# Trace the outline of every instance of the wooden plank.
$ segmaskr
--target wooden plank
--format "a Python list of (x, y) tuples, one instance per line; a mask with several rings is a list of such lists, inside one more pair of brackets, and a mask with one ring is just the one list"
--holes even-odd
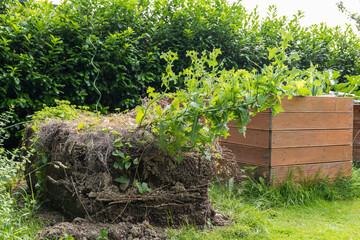
[(318, 163), (334, 162), (347, 161), (352, 161), (352, 146), (326, 146), (324, 147), (312, 147), (292, 148), (288, 148), (272, 149), (271, 154), (271, 166), (279, 166), (299, 164)]
[(359, 119), (355, 119), (355, 117), (354, 115), (353, 122), (353, 126), (358, 127), (359, 129), (360, 123), (360, 119), (359, 117), (356, 118), (359, 118)]
[(353, 159), (354, 162), (359, 163), (360, 163), (360, 159), (359, 155), (356, 155)]
[(304, 97), (298, 96), (291, 99), (284, 98), (281, 104), (285, 112), (353, 112), (353, 98), (344, 97), (313, 96), (315, 97), (309, 96)]
[(353, 146), (353, 152), (355, 152), (360, 153), (360, 147), (358, 144), (357, 146)]
[(360, 105), (353, 105), (353, 109), (354, 113), (360, 113)]
[(353, 108), (353, 115), (354, 113), (353, 122), (353, 161), (358, 162), (360, 162), (360, 105), (354, 105)]
[(353, 149), (353, 160), (358, 159), (356, 160), (360, 159), (360, 148), (356, 149)]
[(360, 162), (360, 147), (354, 147), (353, 150), (353, 161)]
[(269, 135), (270, 137), (269, 131), (263, 130), (247, 129), (246, 134), (246, 138), (244, 137), (242, 133), (239, 133), (238, 128), (232, 127), (230, 127), (229, 130), (230, 136), (227, 137), (227, 139), (221, 138), (220, 141), (223, 142), (229, 143), (238, 144), (249, 146), (260, 147), (265, 148), (269, 148)]
[[(360, 121), (358, 122), (359, 124), (357, 125), (354, 124), (353, 126), (354, 130), (358, 130), (359, 132), (360, 129)], [(355, 121), (354, 120), (354, 122), (355, 122)]]
[(326, 113), (310, 112), (308, 113), (280, 113), (272, 117), (272, 130), (291, 130), (314, 129), (348, 129), (353, 127), (353, 112), (331, 113)]
[(241, 145), (229, 143), (224, 143), (224, 142), (220, 144), (224, 147), (225, 147), (231, 151), (234, 155), (237, 162), (246, 165), (252, 165), (268, 167), (269, 165), (270, 149), (254, 147), (252, 147)]
[(295, 181), (305, 179), (314, 179), (328, 177), (329, 179), (333, 179), (341, 175), (341, 176), (350, 177), (352, 173), (352, 161), (348, 161), (344, 162), (323, 163), (313, 164), (307, 164), (287, 166), (282, 166), (274, 167), (270, 169), (271, 179), (272, 183), (276, 184), (283, 181), (288, 178), (289, 174), (293, 174), (294, 176), (293, 180)]
[(292, 147), (327, 146), (338, 146), (347, 145), (352, 146), (352, 129), (345, 129), (343, 130), (312, 130), (290, 131), (272, 131), (272, 144), (271, 148), (286, 148)]
[(360, 127), (360, 120), (354, 120), (353, 123), (353, 127), (359, 129)]
[[(254, 129), (265, 130), (269, 130), (270, 128), (270, 119), (271, 113), (269, 112), (265, 113), (259, 113), (253, 117), (251, 117), (251, 122), (249, 122), (246, 126), (247, 129)], [(235, 124), (236, 120), (233, 120), (228, 123), (228, 127), (235, 127), (234, 122)]]

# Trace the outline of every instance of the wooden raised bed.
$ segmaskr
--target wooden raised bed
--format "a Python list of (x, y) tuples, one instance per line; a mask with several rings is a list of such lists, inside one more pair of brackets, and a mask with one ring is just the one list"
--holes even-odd
[(353, 119), (353, 161), (358, 162), (360, 162), (360, 102), (356, 101), (358, 102), (354, 102), (353, 111), (354, 116)]
[(230, 136), (226, 139), (221, 139), (222, 145), (233, 151), (237, 162), (241, 166), (256, 166), (265, 179), (272, 182), (282, 182), (291, 173), (300, 178), (311, 179), (318, 177), (336, 178), (340, 174), (351, 176), (352, 162), (353, 113), (353, 98), (321, 97), (294, 97), (290, 100), (283, 98), (282, 105), (284, 112), (275, 115), (271, 115), (271, 109), (256, 115), (247, 126), (246, 137), (239, 133), (233, 122), (229, 122)]

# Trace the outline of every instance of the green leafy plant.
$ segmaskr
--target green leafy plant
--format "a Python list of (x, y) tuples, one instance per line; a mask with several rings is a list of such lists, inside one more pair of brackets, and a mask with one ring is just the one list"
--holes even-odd
[(136, 186), (137, 187), (140, 194), (144, 194), (146, 192), (152, 193), (152, 190), (149, 188), (147, 183), (145, 182), (140, 182), (136, 181), (134, 182)]
[(99, 236), (95, 239), (98, 240), (104, 240), (108, 239), (108, 234), (109, 230), (108, 229), (104, 229), (100, 231)]
[(8, 133), (4, 129), (9, 122), (13, 113), (12, 107), (9, 111), (4, 112), (0, 114), (0, 162), (1, 166), (0, 171), (0, 190), (5, 192), (11, 193), (14, 188), (17, 187), (21, 178), (21, 174), (24, 170), (24, 165), (28, 160), (29, 155), (21, 155), (22, 148), (18, 148), (13, 150), (7, 150), (3, 145), (4, 140), (8, 137)]
[(60, 240), (74, 240), (74, 237), (71, 235), (69, 235), (64, 232), (63, 235), (64, 233), (64, 237), (61, 237)]
[[(124, 174), (118, 178), (114, 179), (114, 181), (125, 184), (129, 184), (130, 181), (126, 174), (126, 170), (129, 170), (131, 166), (135, 166), (139, 163), (138, 158), (132, 159), (131, 156), (126, 154), (126, 148), (123, 147), (133, 148), (129, 140), (124, 141), (122, 136), (114, 141), (113, 145), (116, 149), (117, 150), (113, 151), (113, 156), (117, 157), (116, 158), (115, 161), (113, 165), (114, 168), (119, 170)], [(120, 133), (116, 132), (115, 133), (115, 134), (120, 135)]]
[(36, 199), (31, 189), (29, 193), (22, 187), (22, 183), (24, 180), (24, 170), (26, 162), (28, 161), (29, 155), (22, 155), (21, 153), (23, 149), (19, 148), (11, 150), (5, 149), (3, 145), (4, 140), (8, 137), (4, 129), (9, 121), (13, 112), (10, 110), (0, 114), (0, 224), (0, 239), (34, 239), (38, 230), (41, 226), (40, 222), (38, 222), (33, 213), (38, 207)]
[[(122, 175), (119, 177), (114, 179), (114, 181), (123, 184), (129, 184), (131, 183), (135, 185), (141, 195), (147, 192), (151, 193), (152, 191), (148, 186), (146, 182), (140, 182), (135, 178), (131, 181), (128, 176), (131, 171), (131, 168), (137, 167), (139, 163), (139, 158), (133, 158), (127, 153), (129, 149), (133, 148), (130, 142), (130, 139), (124, 140), (124, 137), (119, 137), (114, 141), (113, 145), (116, 149), (112, 155), (116, 157), (114, 162), (113, 167), (121, 172)], [(114, 134), (121, 135), (120, 133), (114, 131)]]
[[(331, 89), (334, 91), (335, 96), (344, 97), (353, 97), (356, 99), (360, 99), (360, 93), (359, 89), (360, 83), (360, 76), (350, 76), (346, 75), (345, 77), (347, 80), (347, 81), (343, 83), (339, 82), (341, 83), (336, 82), (333, 84)], [(338, 73), (336, 72), (334, 73), (338, 75)]]
[[(89, 107), (79, 107), (75, 105), (71, 105), (69, 101), (65, 100), (59, 100), (55, 99), (56, 106), (55, 107), (51, 107), (44, 105), (43, 109), (39, 111), (36, 111), (32, 117), (33, 121), (45, 121), (49, 119), (69, 120), (73, 120), (78, 118), (80, 114), (85, 114), (92, 115), (92, 113), (88, 111)], [(79, 124), (78, 128), (82, 128), (80, 124)]]
[[(167, 150), (172, 154), (177, 155), (179, 162), (182, 158), (182, 151), (193, 149), (201, 151), (208, 157), (212, 142), (216, 139), (229, 136), (227, 124), (229, 120), (236, 120), (235, 126), (241, 127), (239, 131), (245, 134), (246, 124), (250, 121), (250, 117), (268, 108), (273, 108), (273, 115), (282, 111), (281, 100), (285, 95), (290, 98), (294, 95), (315, 95), (323, 93), (321, 84), (325, 82), (325, 75), (316, 71), (314, 67), (306, 70), (291, 69), (285, 64), (299, 58), (296, 54), (287, 55), (286, 50), (289, 46), (289, 41), (293, 40), (292, 35), (283, 31), (283, 39), (279, 48), (268, 49), (271, 64), (264, 66), (259, 73), (255, 70), (251, 72), (244, 70), (222, 70), (217, 61), (217, 57), (221, 52), (218, 48), (207, 55), (204, 51), (200, 56), (192, 50), (187, 54), (193, 65), (177, 74), (172, 71), (173, 62), (178, 58), (176, 53), (171, 52), (161, 55), (167, 62), (167, 72), (162, 78), (164, 87), (169, 90), (172, 83), (177, 83), (180, 77), (184, 79), (185, 87), (173, 93), (158, 93), (152, 88), (148, 88), (149, 104), (138, 107), (138, 113), (136, 118), (140, 126), (151, 126), (158, 137), (158, 144), (162, 149)], [(165, 108), (160, 104), (166, 100), (169, 104)], [(150, 121), (145, 120), (146, 116), (152, 116)]]

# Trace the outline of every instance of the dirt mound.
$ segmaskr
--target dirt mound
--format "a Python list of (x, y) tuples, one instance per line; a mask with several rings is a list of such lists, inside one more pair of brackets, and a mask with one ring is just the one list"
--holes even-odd
[[(109, 235), (130, 237), (118, 231), (120, 225), (127, 223), (142, 224), (146, 221), (153, 226), (163, 226), (187, 224), (204, 225), (216, 215), (208, 199), (208, 187), (213, 174), (213, 166), (211, 162), (201, 157), (199, 153), (184, 153), (182, 162), (178, 163), (175, 158), (162, 151), (156, 146), (153, 136), (149, 131), (136, 129), (105, 129), (100, 125), (95, 128), (79, 129), (78, 125), (57, 121), (42, 124), (36, 134), (28, 127), (26, 135), (26, 142), (35, 135), (34, 146), (38, 153), (27, 167), (27, 172), (31, 173), (34, 169), (38, 169), (37, 174), (32, 173), (28, 184), (40, 186), (43, 199), (48, 199), (51, 206), (65, 214), (71, 221), (77, 218), (85, 218), (90, 222), (74, 226), (74, 234), (88, 227), (98, 232), (104, 228), (109, 228)], [(119, 168), (119, 162), (124, 160), (124, 156), (130, 156), (129, 164)], [(69, 225), (66, 223), (58, 225), (58, 231), (64, 231)], [(117, 150), (121, 150), (120, 156), (112, 153)], [(119, 143), (117, 148), (113, 145), (117, 138)], [(124, 237), (115, 237), (109, 239), (121, 239)], [(66, 232), (71, 235), (70, 227)], [(129, 232), (133, 231), (133, 227), (129, 227)], [(131, 237), (136, 238), (136, 234)]]
[(49, 227), (45, 228), (39, 236), (40, 239), (52, 239), (55, 237), (63, 237), (65, 231), (67, 235), (71, 235), (75, 239), (79, 239), (94, 240), (98, 238), (101, 231), (106, 230), (108, 239), (123, 239), (132, 240), (130, 239), (145, 240), (152, 239), (154, 240), (165, 239), (164, 234), (155, 228), (151, 227), (148, 222), (133, 224), (123, 222), (115, 224), (105, 223), (91, 223), (84, 221), (86, 222), (73, 223), (65, 222)]

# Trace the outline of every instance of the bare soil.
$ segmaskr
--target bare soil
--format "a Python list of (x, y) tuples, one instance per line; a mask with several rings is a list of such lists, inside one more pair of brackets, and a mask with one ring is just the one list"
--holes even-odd
[(98, 238), (100, 231), (107, 230), (107, 238), (110, 239), (121, 240), (119, 239), (136, 240), (146, 240), (151, 239), (155, 240), (166, 239), (164, 229), (152, 227), (147, 221), (140, 223), (136, 223), (120, 222), (115, 224), (107, 223), (94, 223), (82, 218), (76, 218), (71, 222), (60, 222), (54, 225), (49, 226), (45, 228), (39, 235), (39, 239), (59, 239), (65, 236), (65, 234), (70, 235), (75, 239), (88, 240), (94, 240)]

